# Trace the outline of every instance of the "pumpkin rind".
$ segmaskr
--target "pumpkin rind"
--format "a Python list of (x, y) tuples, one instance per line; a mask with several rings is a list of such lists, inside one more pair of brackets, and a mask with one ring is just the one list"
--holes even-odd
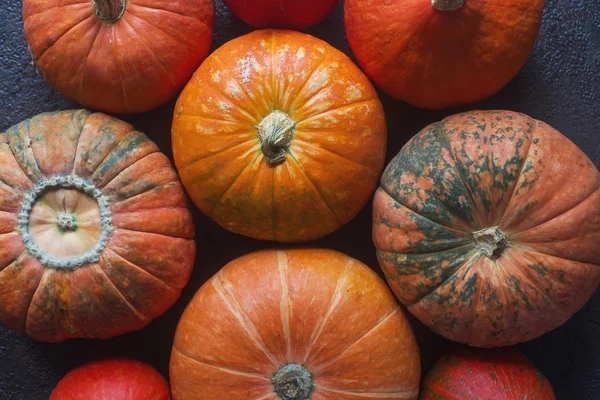
[[(166, 311), (175, 301), (189, 278), (195, 259), (194, 226), (183, 189), (169, 161), (147, 137), (129, 125), (106, 115), (80, 110), (40, 114), (9, 129), (2, 137), (0, 156), (3, 167), (0, 171), (0, 300), (0, 321), (10, 328), (25, 332), (37, 340), (62, 341), (71, 338), (106, 338), (141, 328)], [(103, 232), (81, 239), (94, 246), (85, 254), (73, 246), (86, 232), (84, 226), (98, 227)], [(98, 212), (80, 211), (74, 204), (86, 207), (95, 201), (99, 206)], [(67, 225), (61, 226), (59, 215), (73, 215)], [(43, 195), (55, 189), (58, 197), (46, 199)], [(48, 255), (50, 247), (58, 249), (60, 254)], [(33, 216), (36, 208), (43, 200), (44, 208)], [(51, 243), (51, 247), (39, 246), (40, 240)], [(77, 196), (86, 192), (86, 202)], [(52, 228), (57, 220), (59, 231)], [(29, 231), (31, 226), (44, 228)]]
[(378, 86), (394, 97), (419, 107), (438, 109), (470, 103), (495, 94), (513, 78), (525, 64), (534, 46), (542, 22), (543, 0), (514, 0), (499, 2), (480, 0), (455, 1), (441, 0), (386, 1), (376, 0), (347, 0), (344, 4), (345, 28), (351, 48), (367, 74)]
[(96, 14), (94, 3), (114, 3), (114, 0), (23, 0), (24, 31), (34, 62), (44, 78), (51, 86), (67, 97), (89, 108), (114, 113), (128, 113), (148, 111), (164, 103), (178, 92), (208, 53), (211, 45), (214, 20), (214, 0), (183, 1), (179, 0), (126, 0), (124, 13), (114, 22), (103, 21)]
[[(600, 174), (592, 162), (571, 142), (547, 124), (517, 113), (505, 111), (482, 111), (455, 115), (426, 128), (413, 138), (387, 167), (375, 197), (373, 237), (381, 267), (396, 295), (416, 317), (435, 331), (448, 339), (483, 347), (502, 346), (530, 340), (563, 324), (589, 299), (600, 281), (600, 250), (596, 245), (600, 239)], [(488, 257), (475, 238), (476, 234), (490, 228), (500, 229), (509, 241), (497, 256)]]
[(314, 386), (310, 399), (334, 399), (350, 400), (381, 395), (387, 398), (417, 399), (420, 365), (418, 350), (410, 325), (384, 282), (371, 270), (359, 262), (335, 251), (304, 249), (283, 251), (262, 251), (244, 256), (228, 264), (199, 290), (186, 309), (178, 325), (171, 356), (170, 373), (174, 400), (226, 398), (233, 400), (255, 398), (276, 400), (282, 398), (275, 394), (272, 381), (280, 370), (291, 363), (305, 367), (312, 376)]
[[(375, 189), (384, 161), (387, 134), (383, 109), (374, 89), (366, 77), (345, 55), (318, 39), (300, 32), (263, 30), (229, 41), (209, 57), (196, 72), (177, 102), (172, 130), (172, 140), (175, 162), (183, 183), (197, 206), (206, 214), (226, 229), (255, 238), (291, 242), (303, 241), (325, 236), (349, 221), (363, 208)], [(263, 154), (259, 130), (265, 118), (275, 118), (274, 112), (285, 113), (294, 123), (293, 138), (286, 148), (286, 160), (272, 165)]]
[(460, 351), (452, 354), (447, 354), (438, 360), (425, 379), (420, 400), (556, 400), (552, 387), (546, 378), (523, 354), (513, 351), (491, 352)]
[(338, 0), (227, 0), (223, 1), (231, 10), (238, 17), (248, 24), (256, 28), (305, 28), (316, 24), (320, 22), (332, 11)]

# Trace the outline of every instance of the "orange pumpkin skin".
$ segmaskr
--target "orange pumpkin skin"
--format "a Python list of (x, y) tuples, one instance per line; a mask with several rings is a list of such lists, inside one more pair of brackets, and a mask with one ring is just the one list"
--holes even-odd
[(493, 95), (505, 86), (523, 67), (534, 46), (542, 21), (543, 0), (509, 0), (500, 2), (481, 0), (412, 0), (408, 1), (346, 0), (345, 5), (345, 26), (349, 42), (359, 62), (371, 79), (385, 91), (394, 97), (419, 107), (431, 109), (440, 109), (473, 102)]
[(342, 53), (320, 40), (306, 34), (292, 31), (262, 30), (230, 41), (210, 56), (201, 66), (181, 94), (176, 106), (172, 131), (172, 140), (175, 162), (184, 185), (197, 206), (207, 215), (228, 230), (259, 239), (293, 242), (309, 240), (325, 236), (352, 219), (365, 205), (375, 190), (384, 162), (387, 135), (384, 112), (374, 89), (362, 72)]
[(480, 347), (504, 346), (533, 339), (563, 324), (590, 299), (600, 280), (600, 172), (578, 147), (547, 124), (522, 114), (506, 111), (480, 111), (455, 115), (424, 129), (408, 143), (386, 169), (374, 201), (374, 238), (380, 264), (396, 295), (418, 319), (446, 338)]
[(214, 0), (23, 0), (23, 17), (25, 34), (34, 62), (44, 78), (53, 88), (88, 108), (113, 113), (134, 113), (148, 111), (168, 101), (183, 87), (193, 72), (207, 55), (211, 46), (214, 17)]
[(448, 354), (439, 359), (425, 379), (420, 400), (556, 400), (552, 387), (546, 378), (523, 354), (517, 352), (504, 350), (491, 352), (460, 351), (454, 354)]
[(57, 342), (72, 338), (107, 338), (141, 328), (163, 313), (176, 301), (189, 278), (195, 259), (194, 226), (183, 189), (171, 164), (152, 141), (128, 124), (103, 114), (81, 110), (41, 114), (6, 130), (0, 143), (0, 275), (0, 321), (11, 329), (25, 332), (36, 340)]
[(417, 346), (410, 325), (384, 282), (365, 265), (342, 254), (328, 250), (303, 249), (284, 251), (263, 251), (247, 255), (228, 264), (199, 290), (183, 314), (176, 331), (170, 366), (171, 387), (174, 400), (201, 400), (215, 399), (242, 400), (251, 399), (282, 400), (275, 390), (281, 369), (291, 365), (302, 366), (308, 373), (311, 387), (287, 399), (348, 400), (371, 398), (417, 399), (420, 373), (420, 360)]

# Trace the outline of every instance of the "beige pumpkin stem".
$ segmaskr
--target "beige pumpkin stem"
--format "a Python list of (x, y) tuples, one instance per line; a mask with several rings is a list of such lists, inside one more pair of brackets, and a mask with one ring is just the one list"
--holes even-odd
[(127, 7), (127, 0), (92, 0), (92, 4), (96, 15), (102, 22), (109, 23), (114, 23), (121, 19), (125, 12)]
[(280, 368), (272, 378), (275, 393), (283, 400), (305, 400), (309, 398), (313, 389), (313, 379), (312, 375), (304, 366), (294, 363), (290, 363)]
[(508, 237), (497, 227), (491, 227), (472, 233), (475, 240), (477, 250), (492, 260), (498, 259), (504, 250), (508, 243)]
[(293, 139), (295, 123), (289, 115), (279, 110), (275, 110), (265, 117), (256, 128), (262, 145), (262, 151), (265, 157), (270, 164), (275, 165), (285, 161), (287, 157), (287, 151)]
[(464, 4), (466, 0), (431, 0), (432, 4), (432, 6), (436, 9), (440, 11), (454, 11), (460, 9)]

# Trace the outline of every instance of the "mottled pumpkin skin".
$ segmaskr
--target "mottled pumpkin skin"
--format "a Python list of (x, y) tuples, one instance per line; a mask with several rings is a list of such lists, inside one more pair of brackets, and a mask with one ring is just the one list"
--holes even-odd
[[(214, 19), (214, 0), (127, 0), (125, 14), (115, 23), (104, 22), (97, 17), (91, 0), (23, 0), (24, 31), (34, 62), (46, 81), (58, 91), (88, 108), (113, 113), (128, 113), (148, 111), (169, 100), (184, 86), (193, 72), (208, 54), (211, 45)], [(95, 0), (99, 2), (119, 3), (120, 0)]]
[(439, 359), (427, 376), (423, 385), (420, 400), (556, 400), (552, 387), (544, 375), (522, 354), (514, 351), (461, 351), (454, 354), (448, 354)]
[(392, 294), (381, 279), (365, 265), (340, 253), (328, 250), (303, 249), (284, 251), (263, 251), (247, 255), (228, 264), (199, 290), (183, 314), (176, 332), (170, 366), (172, 393), (175, 400), (201, 400), (214, 399), (245, 400), (249, 399), (282, 400), (273, 390), (272, 376), (283, 366), (289, 363), (302, 364), (312, 374), (314, 385), (310, 400), (358, 400), (366, 398), (417, 399), (420, 374), (420, 361), (418, 349), (411, 327)]
[[(230, 41), (210, 56), (200, 67), (182, 93), (176, 105), (172, 131), (172, 140), (175, 162), (183, 183), (194, 202), (204, 213), (228, 230), (259, 239), (293, 242), (309, 240), (325, 236), (349, 221), (364, 207), (376, 188), (384, 162), (387, 133), (383, 108), (371, 83), (347, 56), (320, 40), (299, 32), (275, 30), (261, 30)], [(293, 137), (284, 162), (274, 165), (266, 160), (256, 126), (276, 110), (286, 113), (294, 122)]]
[[(176, 300), (189, 278), (195, 259), (194, 227), (182, 185), (168, 159), (151, 140), (128, 124), (103, 114), (81, 110), (41, 114), (9, 129), (0, 136), (0, 262), (0, 321), (11, 329), (25, 332), (37, 340), (57, 342), (70, 338), (107, 338), (144, 327), (153, 319), (164, 313)], [(99, 189), (108, 200), (112, 217), (112, 233), (97, 262), (82, 265), (74, 269), (49, 268), (26, 250), (23, 238), (17, 226), (17, 218), (25, 198), (37, 182), (56, 175), (76, 176), (84, 179)]]
[(224, 2), (231, 10), (238, 17), (248, 24), (256, 28), (305, 28), (316, 24), (323, 20), (332, 11), (338, 0), (224, 0)]
[[(502, 346), (530, 340), (563, 324), (589, 299), (600, 281), (600, 173), (584, 153), (565, 137), (548, 125), (522, 114), (506, 111), (482, 111), (455, 115), (425, 128), (406, 145), (385, 170), (374, 201), (374, 239), (380, 264), (395, 294), (418, 319), (446, 338), (479, 346)], [(475, 239), (475, 232), (496, 226), (508, 239), (498, 258), (485, 256)]]
[[(492, 95), (505, 86), (525, 64), (537, 38), (542, 20), (543, 0), (508, 0), (502, 1), (466, 0), (460, 9), (453, 11), (441, 11), (434, 8), (431, 0), (345, 0), (345, 26), (350, 45), (359, 62), (371, 79), (386, 92), (396, 98), (422, 108), (439, 109), (473, 102)], [(458, 0), (449, 0), (451, 4)]]
[(125, 359), (109, 359), (89, 363), (72, 370), (60, 381), (48, 400), (171, 400), (170, 389), (164, 377), (149, 365), (138, 361)]

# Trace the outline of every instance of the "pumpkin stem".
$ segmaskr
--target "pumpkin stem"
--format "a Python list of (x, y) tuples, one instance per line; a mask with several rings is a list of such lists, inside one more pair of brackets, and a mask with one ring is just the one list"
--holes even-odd
[(460, 9), (464, 4), (466, 0), (431, 0), (432, 4), (432, 6), (436, 9), (440, 11), (454, 11)]
[(287, 157), (287, 151), (293, 139), (295, 123), (289, 115), (276, 109), (265, 117), (256, 128), (262, 145), (262, 151), (265, 157), (270, 164), (275, 165), (285, 161)]
[(280, 368), (275, 374), (272, 379), (275, 393), (283, 400), (303, 400), (308, 399), (313, 389), (313, 380), (312, 375), (304, 366), (294, 363), (290, 363)]
[(114, 23), (121, 19), (125, 12), (127, 7), (127, 0), (92, 0), (93, 9), (96, 15), (102, 22), (109, 23)]
[(508, 243), (508, 237), (497, 227), (491, 227), (473, 233), (473, 236), (476, 243), (476, 247), (478, 251), (484, 254), (490, 259), (495, 260), (499, 258)]

